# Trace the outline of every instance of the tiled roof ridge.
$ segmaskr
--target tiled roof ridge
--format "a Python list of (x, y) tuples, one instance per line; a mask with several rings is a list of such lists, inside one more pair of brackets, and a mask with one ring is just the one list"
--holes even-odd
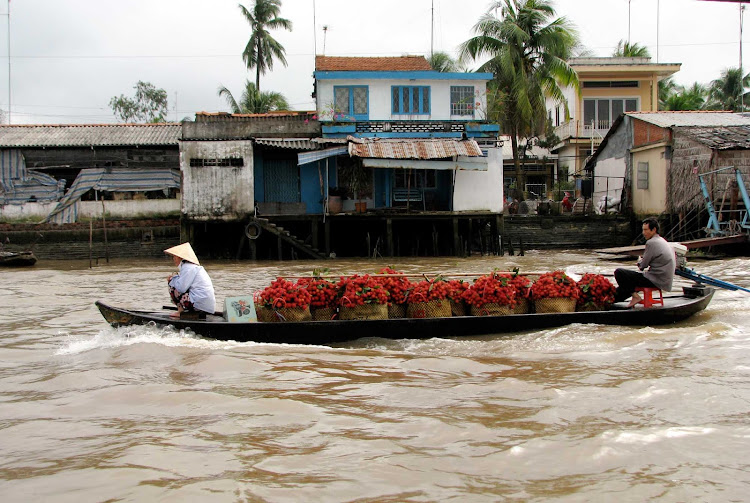
[(422, 71), (433, 70), (425, 56), (421, 55), (383, 56), (374, 57), (362, 56), (332, 56), (316, 55), (315, 62), (315, 69), (319, 71), (337, 71), (348, 70), (377, 71), (381, 70), (392, 71)]

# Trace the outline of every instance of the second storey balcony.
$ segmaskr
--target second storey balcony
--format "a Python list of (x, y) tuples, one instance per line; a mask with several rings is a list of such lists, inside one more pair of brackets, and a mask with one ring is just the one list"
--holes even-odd
[(555, 135), (562, 141), (573, 139), (588, 139), (601, 140), (608, 132), (614, 121), (610, 120), (595, 120), (588, 123), (575, 119), (572, 119), (554, 128)]

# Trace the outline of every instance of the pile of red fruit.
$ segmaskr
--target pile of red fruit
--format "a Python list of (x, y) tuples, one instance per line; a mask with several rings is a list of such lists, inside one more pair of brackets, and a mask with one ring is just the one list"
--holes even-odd
[(347, 307), (358, 305), (371, 304), (386, 304), (390, 295), (381, 282), (382, 278), (378, 278), (368, 275), (361, 276), (357, 275), (346, 277), (342, 277), (336, 286), (341, 294), (340, 301), (340, 305)]
[(386, 290), (390, 293), (389, 304), (403, 304), (406, 302), (406, 298), (411, 287), (411, 283), (406, 276), (395, 276), (404, 273), (402, 273), (386, 266), (377, 273), (387, 276), (377, 278)]
[(478, 307), (481, 307), (487, 304), (497, 304), (503, 306), (515, 307), (517, 303), (517, 291), (512, 282), (512, 276), (508, 274), (492, 273), (491, 275), (481, 276), (468, 288), (464, 295), (464, 300), (467, 304)]
[(278, 278), (267, 287), (259, 293), (256, 300), (256, 304), (266, 307), (278, 309), (285, 308), (307, 308), (311, 302), (311, 296), (306, 287), (303, 285), (293, 283), (282, 278)]
[(338, 289), (335, 283), (322, 278), (314, 277), (312, 278), (302, 278), (298, 280), (297, 284), (305, 288), (311, 297), (310, 305), (311, 309), (316, 309), (331, 308), (336, 306), (338, 301)]
[(580, 306), (588, 305), (595, 307), (605, 307), (614, 304), (616, 288), (608, 279), (601, 275), (590, 273), (586, 273), (577, 284), (580, 290), (580, 296), (577, 302)]
[(576, 282), (559, 269), (558, 271), (549, 272), (541, 275), (533, 284), (531, 288), (531, 296), (533, 300), (537, 300), (547, 298), (571, 298), (578, 299), (580, 296), (580, 291)]
[(412, 303), (421, 302), (427, 302), (435, 300), (442, 300), (450, 297), (451, 289), (449, 284), (450, 283), (439, 277), (434, 279), (421, 281), (413, 286), (408, 296), (408, 302)]

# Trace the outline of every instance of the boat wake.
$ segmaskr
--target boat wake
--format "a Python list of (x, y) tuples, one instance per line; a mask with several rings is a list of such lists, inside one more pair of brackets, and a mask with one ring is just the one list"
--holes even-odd
[(182, 330), (177, 330), (173, 327), (158, 327), (154, 324), (103, 329), (93, 337), (78, 337), (69, 335), (61, 347), (56, 351), (55, 355), (72, 355), (100, 349), (108, 349), (131, 346), (138, 344), (157, 344), (168, 347), (189, 347), (209, 349), (222, 349), (254, 343), (239, 343), (232, 341), (219, 341), (204, 339), (188, 331)]

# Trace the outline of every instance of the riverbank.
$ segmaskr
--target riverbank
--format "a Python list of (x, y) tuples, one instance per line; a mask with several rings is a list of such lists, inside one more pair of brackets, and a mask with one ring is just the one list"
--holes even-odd
[[(7, 251), (33, 250), (39, 260), (159, 257), (164, 249), (179, 243), (181, 239), (181, 221), (175, 218), (106, 220), (106, 225), (100, 220), (61, 225), (21, 223), (0, 223), (0, 240)], [(463, 225), (458, 229), (460, 248), (458, 255), (464, 256), (501, 253), (518, 252), (533, 249), (593, 249), (629, 245), (635, 235), (630, 220), (622, 217), (589, 215), (585, 216), (541, 216), (515, 215), (501, 217), (497, 220), (476, 218), (471, 225)], [(273, 220), (301, 238), (318, 243), (321, 250), (339, 257), (370, 255), (377, 245), (380, 256), (388, 256), (385, 232), (387, 228), (382, 215), (329, 215), (324, 223), (307, 216), (304, 221), (293, 217), (278, 217)], [(394, 237), (393, 256), (453, 256), (455, 247), (434, 245), (453, 238), (449, 219), (438, 220), (428, 215), (409, 215), (408, 220), (390, 216), (395, 222), (392, 228)], [(244, 223), (204, 223), (193, 237), (202, 257), (250, 259), (247, 252), (248, 240), (244, 238)], [(257, 259), (278, 260), (279, 240), (269, 233), (262, 233), (252, 244), (257, 247)], [(497, 226), (500, 243), (492, 243), (491, 222)], [(293, 258), (283, 251), (282, 259)], [(324, 233), (328, 225), (328, 239)], [(321, 235), (312, 240), (317, 231)]]

